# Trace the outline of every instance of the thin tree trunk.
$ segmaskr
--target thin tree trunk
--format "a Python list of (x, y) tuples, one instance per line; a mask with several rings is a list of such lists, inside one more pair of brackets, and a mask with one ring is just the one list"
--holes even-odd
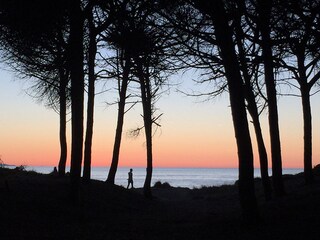
[(268, 159), (264, 141), (263, 137), (260, 122), (258, 117), (257, 119), (257, 115), (253, 115), (251, 114), (255, 131), (258, 149), (259, 154), (260, 166), (260, 170), (262, 183), (266, 200), (270, 200), (272, 197), (272, 193), (271, 182), (269, 177), (268, 168)]
[(312, 164), (312, 117), (311, 112), (310, 99), (309, 88), (306, 86), (301, 86), (302, 105), (303, 111), (304, 134), (304, 175), (306, 183), (309, 184), (313, 182), (314, 178), (313, 179)]
[(304, 140), (304, 175), (306, 184), (310, 184), (314, 181), (312, 169), (312, 118), (310, 100), (310, 87), (307, 80), (305, 62), (305, 48), (302, 44), (302, 46), (297, 46), (296, 54), (298, 65), (299, 79), (297, 79), (300, 86), (301, 97), (302, 101), (303, 118)]
[(94, 113), (94, 109), (95, 87), (95, 58), (97, 50), (96, 41), (96, 36), (94, 32), (93, 20), (89, 18), (89, 26), (90, 30), (89, 37), (90, 38), (89, 42), (89, 46), (88, 75), (88, 91), (87, 114), (87, 120), (86, 133), (85, 142), (84, 159), (83, 180), (86, 184), (90, 181), (91, 177), (91, 159), (92, 141), (93, 135)]
[(215, 1), (214, 7), (208, 8), (208, 3), (204, 0), (195, 2), (200, 5), (200, 9), (204, 12), (209, 13), (213, 21), (217, 43), (220, 49), (220, 53), (222, 58), (229, 89), (230, 101), (234, 128), (238, 151), (239, 167), (239, 196), (244, 218), (250, 221), (258, 218), (258, 212), (257, 203), (254, 190), (253, 155), (251, 141), (248, 124), (244, 99), (243, 83), (240, 72), (239, 65), (235, 51), (232, 36), (232, 32), (229, 27), (223, 0)]
[(277, 100), (275, 82), (273, 68), (273, 58), (271, 46), (270, 31), (270, 25), (269, 27), (271, 9), (272, 5), (272, 0), (258, 0), (259, 5), (260, 29), (262, 39), (261, 41), (263, 61), (264, 61), (265, 79), (268, 102), (269, 116), (269, 128), (271, 145), (272, 165), (272, 169), (273, 177), (272, 175), (273, 185), (276, 196), (282, 196), (284, 193), (284, 188), (282, 176), (282, 165), (281, 148), (279, 127), (278, 120), (278, 115)]
[(246, 94), (246, 98), (248, 103), (247, 108), (252, 118), (252, 121), (254, 126), (257, 144), (258, 148), (260, 165), (260, 169), (262, 182), (264, 191), (265, 197), (266, 200), (270, 200), (272, 195), (271, 183), (270, 180), (268, 170), (268, 159), (264, 141), (260, 124), (259, 117), (255, 100), (254, 95), (250, 86), (247, 85), (251, 83), (246, 83), (246, 89), (247, 87)]
[(115, 180), (115, 178), (118, 166), (120, 149), (122, 136), (124, 118), (126, 101), (127, 86), (128, 86), (130, 65), (129, 59), (126, 58), (125, 63), (125, 65), (123, 73), (123, 77), (120, 91), (119, 93), (120, 97), (118, 105), (118, 118), (115, 137), (115, 141), (114, 143), (112, 160), (108, 175), (106, 182), (110, 184), (114, 184)]
[(71, 132), (72, 139), (71, 150), (71, 167), (70, 171), (71, 177), (71, 199), (75, 205), (79, 200), (79, 188), (81, 173), (81, 169), (83, 146), (83, 117), (84, 111), (83, 107), (84, 93), (84, 83), (83, 60), (83, 23), (81, 7), (81, 0), (74, 0), (69, 3), (70, 19), (70, 40), (69, 44), (70, 48), (69, 64), (70, 68), (71, 84), (71, 103), (72, 117), (71, 121), (72, 125)]
[(65, 174), (66, 168), (67, 154), (67, 150), (66, 129), (66, 90), (68, 78), (68, 77), (61, 69), (60, 74), (60, 87), (59, 91), (60, 103), (60, 129), (59, 133), (60, 145), (60, 158), (58, 168), (59, 176), (64, 176)]
[(246, 98), (248, 103), (247, 107), (250, 114), (252, 118), (252, 121), (254, 126), (256, 138), (258, 149), (260, 164), (260, 168), (262, 183), (266, 200), (270, 200), (272, 196), (271, 182), (270, 181), (268, 170), (268, 159), (264, 141), (263, 137), (258, 113), (257, 108), (254, 97), (253, 98), (253, 93), (251, 89), (247, 90), (247, 94)]
[(240, 24), (241, 19), (240, 16), (236, 23), (236, 36), (238, 49), (239, 53), (240, 67), (243, 75), (245, 87), (245, 98), (247, 101), (247, 108), (252, 118), (253, 123), (255, 131), (259, 155), (261, 176), (265, 197), (266, 200), (270, 200), (272, 193), (271, 184), (268, 171), (268, 159), (264, 141), (263, 139), (257, 106), (254, 93), (253, 92), (251, 83), (251, 79), (248, 73), (248, 68), (246, 60), (245, 52), (242, 45), (243, 39), (240, 37), (244, 35), (242, 28)]
[(151, 186), (151, 182), (153, 169), (153, 165), (152, 146), (152, 113), (151, 108), (152, 110), (151, 101), (150, 87), (147, 81), (146, 85), (147, 97), (144, 108), (144, 121), (146, 138), (147, 154), (147, 161), (146, 176), (143, 189), (145, 197), (148, 198), (152, 198)]
[(140, 75), (141, 97), (142, 97), (143, 113), (144, 125), (146, 138), (147, 156), (147, 161), (146, 176), (143, 189), (144, 195), (147, 198), (152, 198), (151, 185), (152, 173), (153, 169), (152, 142), (152, 105), (151, 100), (152, 102), (150, 83), (150, 79), (141, 72)]

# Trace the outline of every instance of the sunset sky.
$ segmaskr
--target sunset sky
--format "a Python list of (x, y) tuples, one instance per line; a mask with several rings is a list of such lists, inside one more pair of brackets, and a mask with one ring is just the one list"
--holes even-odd
[[(161, 128), (154, 134), (154, 167), (238, 167), (236, 148), (228, 96), (227, 94), (210, 101), (185, 96), (174, 89), (178, 88), (187, 91), (195, 87), (191, 75), (175, 76), (171, 81), (182, 84), (171, 88), (170, 92), (163, 95), (157, 105), (163, 115), (161, 119)], [(58, 114), (39, 103), (25, 92), (30, 85), (30, 81), (20, 79), (9, 72), (0, 69), (0, 155), (2, 160), (8, 164), (34, 166), (54, 166), (58, 164), (59, 154), (59, 144), (58, 140), (59, 122)], [(283, 167), (303, 167), (303, 130), (300, 98), (288, 97), (279, 97), (279, 111), (283, 161)], [(116, 120), (116, 106), (107, 106), (105, 101), (115, 101), (114, 96), (110, 91), (96, 96), (95, 118), (92, 162), (93, 166), (109, 166), (111, 160)], [(146, 163), (144, 134), (135, 140), (127, 136), (126, 132), (131, 129), (142, 125), (141, 108), (137, 107), (126, 115), (120, 161), (120, 166), (145, 167)], [(312, 98), (313, 122), (313, 165), (319, 164), (320, 160), (320, 94)], [(262, 120), (265, 141), (269, 151), (269, 141), (267, 123), (267, 113), (263, 113)], [(259, 166), (254, 133), (252, 132), (251, 137), (253, 141), (255, 158), (255, 168)], [(68, 127), (68, 135), (70, 132), (70, 121)], [(70, 156), (70, 138), (68, 151)]]

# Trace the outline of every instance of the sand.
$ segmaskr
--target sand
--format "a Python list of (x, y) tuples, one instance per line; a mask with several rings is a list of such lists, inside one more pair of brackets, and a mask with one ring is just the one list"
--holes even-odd
[(256, 180), (256, 191), (261, 217), (261, 221), (251, 224), (242, 221), (237, 186), (210, 187), (199, 189), (177, 188), (152, 188), (154, 198), (150, 200), (143, 198), (142, 189), (127, 189), (117, 186), (110, 186), (100, 181), (93, 181), (89, 184), (81, 184), (79, 206), (72, 205), (69, 199), (69, 179), (31, 172), (0, 169), (0, 239), (112, 239), (130, 239), (145, 240), (162, 239), (166, 240), (181, 239), (313, 239), (319, 239), (318, 234), (320, 210), (320, 177), (316, 174), (315, 183), (311, 185), (304, 185), (303, 175), (284, 176), (287, 195), (267, 202), (264, 199), (260, 181)]

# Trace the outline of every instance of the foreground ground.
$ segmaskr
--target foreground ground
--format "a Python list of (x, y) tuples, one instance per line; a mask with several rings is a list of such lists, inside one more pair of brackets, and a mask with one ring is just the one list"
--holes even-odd
[(102, 182), (97, 181), (81, 186), (80, 203), (76, 207), (69, 202), (69, 179), (29, 172), (4, 169), (0, 169), (0, 239), (91, 239), (111, 239), (115, 240), (128, 239), (147, 240), (160, 239), (169, 240), (178, 239), (230, 239), (319, 239), (320, 215), (320, 177), (316, 176), (316, 182), (308, 187), (304, 183), (302, 175), (290, 176), (284, 176), (287, 196), (266, 202), (263, 197), (260, 184), (257, 179), (257, 196), (262, 220), (254, 224), (247, 224), (242, 221), (236, 186), (227, 186), (197, 189), (177, 188), (153, 188), (154, 200), (145, 200), (141, 193), (141, 189), (128, 190), (118, 186), (109, 186)]

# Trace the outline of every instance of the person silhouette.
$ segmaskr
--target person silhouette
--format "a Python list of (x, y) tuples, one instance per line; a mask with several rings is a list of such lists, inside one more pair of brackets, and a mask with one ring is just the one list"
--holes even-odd
[(129, 187), (131, 183), (131, 188), (133, 188), (133, 169), (130, 169), (129, 173), (128, 171), (128, 181), (127, 190)]

